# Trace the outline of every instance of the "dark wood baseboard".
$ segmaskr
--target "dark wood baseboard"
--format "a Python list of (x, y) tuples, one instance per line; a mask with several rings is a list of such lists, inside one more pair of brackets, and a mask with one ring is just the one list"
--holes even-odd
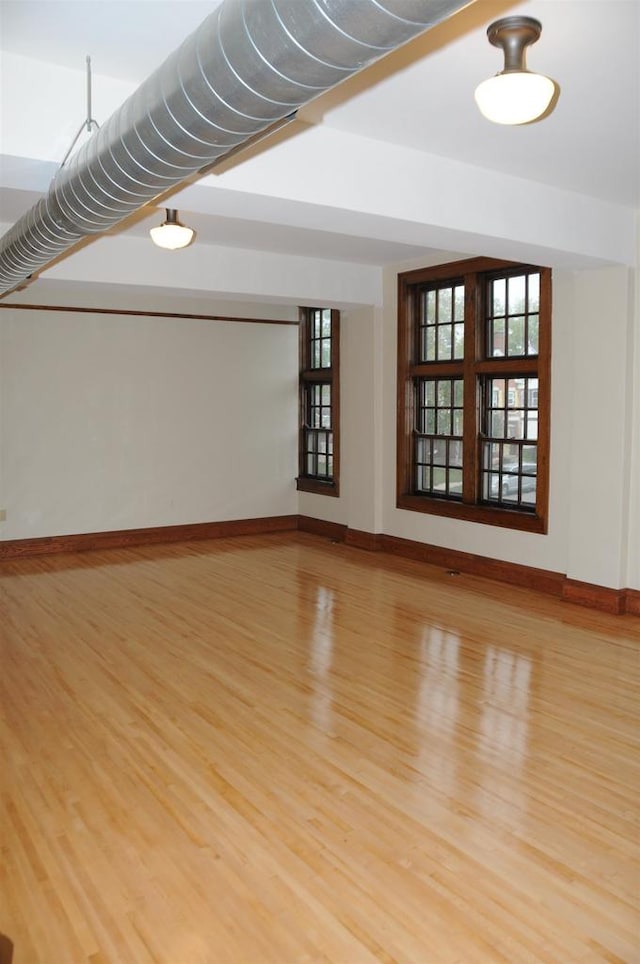
[(302, 531), (319, 536), (331, 539), (335, 541), (342, 542), (346, 540), (347, 529), (346, 525), (326, 521), (302, 515), (299, 515), (297, 528)]
[(485, 578), (523, 588), (527, 588), (560, 598), (569, 602), (613, 614), (631, 614), (640, 615), (640, 590), (616, 590), (569, 579), (562, 573), (512, 563), (388, 535), (365, 532), (301, 515), (298, 529), (340, 541), (344, 541), (346, 545), (370, 551), (380, 551), (416, 560), (445, 569)]
[(5, 560), (43, 555), (86, 551), (96, 549), (119, 548), (186, 541), (224, 538), (233, 536), (262, 534), (272, 532), (294, 530), (298, 528), (298, 516), (284, 516), (144, 528), (63, 535), (28, 539), (0, 541), (0, 560)]
[(445, 569), (483, 577), (521, 587), (529, 588), (556, 596), (561, 596), (564, 578), (563, 574), (493, 559), (456, 550), (420, 543), (397, 537), (382, 535), (380, 538), (382, 551), (422, 561)]
[(625, 612), (628, 614), (640, 616), (640, 590), (630, 589), (626, 589)]
[(627, 614), (640, 616), (640, 590), (630, 589), (617, 590), (570, 579), (561, 573), (515, 564), (393, 536), (350, 529), (345, 525), (300, 515), (261, 518), (64, 535), (27, 539), (0, 541), (0, 561), (43, 555), (211, 539), (298, 530), (346, 544), (351, 547), (371, 551), (380, 551), (444, 568), (531, 589), (561, 598), (565, 601), (616, 615)]
[(381, 542), (382, 536), (378, 533), (371, 533), (350, 528), (347, 528), (345, 536), (345, 543), (356, 548), (364, 549), (370, 551), (379, 551), (382, 547)]
[(583, 606), (618, 615), (622, 615), (627, 611), (626, 604), (627, 590), (617, 590), (566, 578), (563, 584), (562, 591), (563, 599)]

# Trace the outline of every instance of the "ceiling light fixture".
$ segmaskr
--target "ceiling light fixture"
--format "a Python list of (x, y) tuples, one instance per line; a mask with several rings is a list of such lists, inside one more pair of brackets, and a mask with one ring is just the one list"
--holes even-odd
[(174, 250), (186, 247), (190, 244), (194, 236), (194, 230), (184, 225), (178, 221), (176, 209), (166, 209), (166, 220), (160, 225), (150, 229), (150, 235), (154, 244), (162, 248), (170, 250)]
[(512, 16), (495, 21), (487, 28), (487, 36), (492, 45), (502, 48), (504, 53), (504, 69), (495, 76), (484, 81), (475, 90), (475, 100), (482, 114), (492, 122), (509, 125), (526, 124), (541, 117), (548, 109), (556, 90), (556, 85), (550, 78), (527, 70), (525, 61), (526, 47), (538, 41), (542, 28), (540, 22), (534, 18), (522, 16)]

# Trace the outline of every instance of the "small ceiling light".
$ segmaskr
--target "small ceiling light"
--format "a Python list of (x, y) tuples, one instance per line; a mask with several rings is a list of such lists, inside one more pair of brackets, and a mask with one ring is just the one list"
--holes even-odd
[(177, 217), (177, 210), (173, 209), (166, 209), (166, 220), (160, 225), (150, 229), (150, 235), (154, 244), (162, 248), (170, 250), (174, 250), (186, 247), (190, 244), (194, 236), (194, 230), (180, 223)]
[(547, 111), (556, 90), (556, 85), (550, 78), (527, 70), (525, 61), (526, 47), (538, 40), (542, 28), (539, 21), (531, 17), (515, 16), (501, 19), (491, 24), (486, 31), (491, 44), (504, 50), (504, 69), (495, 76), (482, 82), (475, 91), (475, 100), (482, 114), (488, 119), (496, 123), (511, 125), (525, 124), (537, 119)]

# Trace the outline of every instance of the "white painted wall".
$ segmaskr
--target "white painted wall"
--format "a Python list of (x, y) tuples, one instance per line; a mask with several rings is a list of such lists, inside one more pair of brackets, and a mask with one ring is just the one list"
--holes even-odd
[(631, 376), (628, 360), (633, 312), (629, 271), (624, 268), (611, 268), (598, 271), (576, 272), (574, 279), (574, 332), (572, 358), (566, 360), (574, 365), (571, 433), (567, 441), (571, 448), (571, 471), (567, 503), (569, 517), (567, 574), (572, 578), (614, 588), (625, 587), (627, 543), (629, 532), (628, 480), (630, 428)]
[(10, 310), (0, 312), (0, 492), (8, 517), (0, 526), (0, 538), (5, 539), (248, 518), (296, 513), (295, 478), (297, 454), (297, 327)]
[[(553, 271), (552, 427), (549, 534), (538, 535), (409, 512), (395, 508), (396, 305), (397, 271), (417, 266), (414, 261), (384, 271), (383, 307), (343, 307), (341, 351), (342, 437), (341, 497), (337, 499), (295, 492), (297, 432), (297, 331), (296, 327), (4, 310), (0, 311), (0, 508), (7, 508), (7, 521), (0, 524), (0, 539), (299, 513), (371, 532), (379, 532), (559, 572), (579, 580), (615, 588), (640, 588), (640, 397), (640, 308), (630, 269), (622, 267)], [(291, 306), (209, 301), (187, 296), (185, 305), (175, 291), (165, 308), (280, 317), (296, 314)], [(65, 296), (52, 284), (52, 301), (87, 300), (80, 286), (69, 287)], [(108, 287), (88, 289), (120, 308), (128, 299)], [(36, 287), (13, 297), (29, 301)]]
[(626, 586), (632, 589), (640, 590), (640, 211), (637, 216), (638, 250), (638, 264), (630, 297), (634, 307), (630, 322), (630, 343), (627, 368), (629, 385), (627, 402), (629, 414), (628, 431), (628, 476), (629, 480), (628, 493), (629, 505), (627, 551), (627, 571)]
[[(630, 295), (630, 272), (624, 268), (553, 272), (552, 422), (549, 534), (532, 534), (396, 509), (395, 502), (397, 271), (418, 266), (414, 263), (387, 269), (384, 281), (384, 306), (378, 327), (374, 310), (346, 314), (343, 326), (342, 357), (343, 395), (342, 418), (343, 450), (341, 500), (305, 495), (300, 498), (301, 512), (372, 532), (381, 531), (396, 536), (567, 574), (571, 578), (615, 588), (634, 584), (638, 570), (626, 569), (627, 536), (630, 542), (629, 555), (637, 566), (639, 482), (633, 477), (633, 510), (628, 510), (628, 400), (633, 366), (627, 364), (633, 305)], [(381, 498), (382, 512), (376, 513)]]

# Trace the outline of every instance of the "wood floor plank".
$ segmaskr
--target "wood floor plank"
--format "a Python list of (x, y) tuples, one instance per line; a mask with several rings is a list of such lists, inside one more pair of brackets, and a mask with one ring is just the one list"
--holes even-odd
[(13, 964), (288, 964), (296, 962), (441, 964), (640, 962), (639, 727), (640, 619), (592, 612), (529, 592), (296, 533), (20, 559), (0, 564), (0, 931), (14, 943)]

